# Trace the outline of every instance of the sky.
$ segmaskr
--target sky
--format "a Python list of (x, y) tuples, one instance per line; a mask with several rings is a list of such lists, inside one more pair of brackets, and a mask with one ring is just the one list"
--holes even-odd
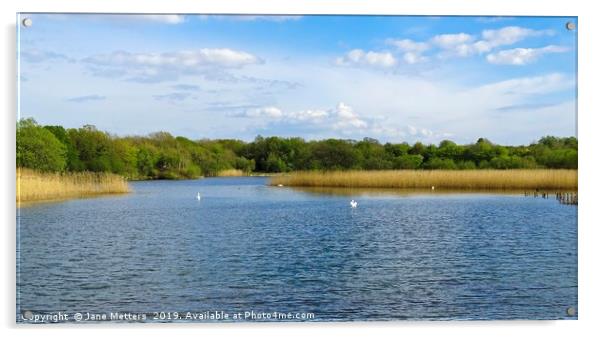
[(18, 26), (19, 118), (33, 117), (38, 123), (78, 128), (88, 123), (116, 135), (143, 135), (161, 130), (193, 139), (235, 138), (250, 141), (258, 135), (316, 139), (335, 138), (352, 139), (375, 138), (382, 142), (412, 142), (437, 143), (446, 138), (465, 145), (483, 136), (496, 143), (509, 145), (528, 144), (546, 135), (576, 136), (576, 53), (577, 32), (566, 28), (567, 21), (578, 23), (574, 17), (431, 17), (409, 16), (247, 16), (196, 15), (27, 14), (20, 14), (17, 19), (31, 18), (31, 27)]

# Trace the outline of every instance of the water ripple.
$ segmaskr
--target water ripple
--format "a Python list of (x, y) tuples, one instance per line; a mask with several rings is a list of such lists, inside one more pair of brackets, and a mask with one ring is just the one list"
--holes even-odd
[[(126, 197), (73, 200), (59, 203), (46, 203), (21, 209), (18, 291), (18, 310), (59, 311), (128, 312), (222, 310), (227, 311), (254, 310), (315, 313), (316, 320), (465, 319), (566, 319), (566, 308), (577, 306), (577, 208), (560, 205), (554, 201), (506, 194), (386, 195), (361, 195), (358, 209), (348, 208), (349, 196), (321, 194), (265, 186), (264, 178), (229, 178), (192, 181), (133, 183), (134, 193)], [(198, 190), (204, 195), (201, 203), (194, 199)]]

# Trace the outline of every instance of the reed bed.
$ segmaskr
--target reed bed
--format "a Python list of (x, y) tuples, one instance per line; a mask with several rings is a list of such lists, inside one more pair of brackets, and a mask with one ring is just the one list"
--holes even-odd
[(577, 170), (531, 169), (527, 170), (398, 170), (376, 171), (309, 171), (295, 172), (288, 175), (273, 177), (270, 181), (271, 185), (314, 187), (376, 188), (423, 189), (442, 189), (501, 190), (577, 190)]
[(218, 172), (217, 175), (219, 177), (234, 177), (247, 176), (248, 174), (241, 170), (237, 169), (226, 169), (228, 170), (223, 170)]
[(17, 169), (17, 191), (16, 198), (18, 203), (23, 202), (51, 200), (84, 197), (104, 194), (121, 193), (128, 193), (130, 190), (127, 182), (124, 177), (107, 173), (94, 173), (90, 172), (72, 173), (45, 173), (27, 169)]

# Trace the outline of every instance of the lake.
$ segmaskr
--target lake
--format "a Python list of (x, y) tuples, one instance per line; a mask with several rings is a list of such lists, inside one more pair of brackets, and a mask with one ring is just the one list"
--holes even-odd
[[(146, 313), (147, 321), (181, 321), (184, 313), (224, 312), (230, 315), (225, 321), (238, 321), (233, 315), (238, 312), (271, 313), (291, 313), (285, 321), (530, 319), (576, 319), (566, 313), (568, 308), (577, 309), (577, 207), (559, 204), (556, 200), (526, 197), (521, 194), (420, 192), (402, 194), (346, 190), (342, 193), (267, 186), (265, 177), (211, 178), (198, 180), (132, 182), (132, 194), (35, 204), (20, 208), (17, 217), (17, 321), (39, 313)], [(251, 316), (243, 321), (275, 320), (271, 318)], [(352, 198), (358, 201), (358, 207), (353, 209), (348, 205)], [(203, 322), (220, 319), (207, 314)]]

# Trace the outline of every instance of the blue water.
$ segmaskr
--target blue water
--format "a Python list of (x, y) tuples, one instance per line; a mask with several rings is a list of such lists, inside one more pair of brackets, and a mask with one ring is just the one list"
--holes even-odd
[[(449, 193), (388, 194), (318, 193), (284, 187), (268, 187), (265, 178), (210, 178), (201, 180), (134, 182), (132, 194), (29, 205), (18, 210), (17, 321), (22, 320), (24, 311), (36, 313), (76, 312), (105, 313), (117, 312), (148, 313), (147, 321), (153, 321), (154, 312), (261, 312), (312, 313), (314, 317), (286, 319), (316, 321), (353, 320), (572, 319), (566, 312), (571, 307), (577, 310), (577, 207), (559, 204), (554, 200), (503, 194)], [(359, 202), (358, 209), (348, 207), (351, 197)], [(163, 315), (159, 321), (181, 320)], [(196, 200), (197, 191), (203, 195), (201, 201)]]

